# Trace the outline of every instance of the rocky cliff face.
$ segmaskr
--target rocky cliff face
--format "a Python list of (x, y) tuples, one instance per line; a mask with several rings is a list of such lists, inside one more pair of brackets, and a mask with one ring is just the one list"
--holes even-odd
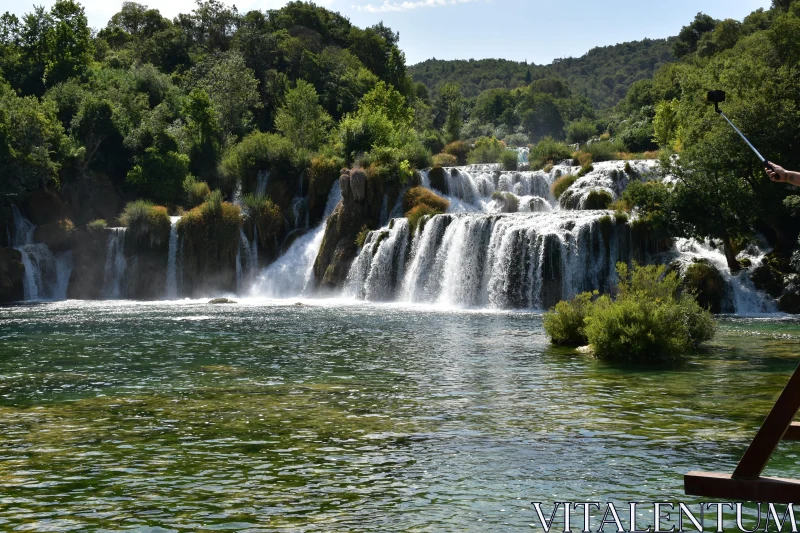
[(341, 286), (346, 277), (352, 262), (358, 253), (356, 238), (363, 227), (375, 227), (380, 214), (381, 204), (377, 199), (382, 197), (381, 186), (377, 180), (369, 179), (365, 171), (361, 169), (343, 170), (339, 178), (342, 194), (342, 198), (327, 223), (323, 240), (314, 265), (314, 278), (322, 290), (330, 290)]

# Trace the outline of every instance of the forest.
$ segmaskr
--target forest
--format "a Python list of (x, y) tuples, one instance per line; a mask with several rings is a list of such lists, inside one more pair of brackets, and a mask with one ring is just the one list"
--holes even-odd
[[(48, 223), (51, 242), (66, 238), (75, 228), (95, 230), (117, 224), (155, 228), (158, 242), (168, 237), (168, 214), (186, 214), (181, 223), (185, 232), (237, 226), (242, 205), (273, 256), (280, 252), (275, 243), (287, 236), (294, 198), (307, 195), (311, 225), (321, 220), (327, 195), (343, 168), (359, 168), (380, 191), (395, 190), (419, 182), (418, 169), (500, 161), (508, 170), (517, 168), (515, 147), (529, 147), (533, 169), (571, 158), (587, 172), (593, 163), (611, 159), (660, 158), (663, 172), (678, 177), (673, 183), (635, 182), (611, 208), (636, 214), (655, 240), (681, 236), (720, 240), (733, 273), (741, 267), (735, 255), (763, 234), (775, 249), (761, 285), (784, 284), (800, 265), (798, 253), (791, 261), (800, 227), (800, 198), (791, 187), (770, 183), (750, 151), (704, 100), (708, 89), (725, 89), (730, 96), (724, 110), (770, 159), (797, 168), (800, 1), (775, 0), (771, 9), (754, 11), (742, 21), (715, 20), (701, 12), (672, 39), (643, 41), (593, 49), (583, 57), (563, 59), (544, 67), (497, 60), (441, 62), (434, 59), (408, 68), (396, 33), (382, 23), (362, 30), (345, 17), (311, 3), (293, 2), (278, 10), (241, 12), (216, 0), (200, 1), (192, 12), (169, 19), (145, 5), (126, 1), (104, 29), (90, 29), (82, 6), (72, 0), (60, 0), (50, 9), (35, 7), (21, 19), (8, 13), (0, 17), (0, 205), (6, 230), (12, 205), (19, 205), (36, 224)], [(377, 229), (378, 217), (370, 217), (364, 229)]]

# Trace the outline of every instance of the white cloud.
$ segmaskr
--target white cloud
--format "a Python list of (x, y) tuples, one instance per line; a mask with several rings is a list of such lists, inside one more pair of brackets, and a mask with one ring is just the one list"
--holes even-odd
[(392, 12), (413, 10), (418, 8), (437, 7), (453, 5), (473, 2), (474, 0), (421, 0), (397, 2), (388, 0), (384, 0), (383, 4), (352, 5), (355, 10), (373, 13)]

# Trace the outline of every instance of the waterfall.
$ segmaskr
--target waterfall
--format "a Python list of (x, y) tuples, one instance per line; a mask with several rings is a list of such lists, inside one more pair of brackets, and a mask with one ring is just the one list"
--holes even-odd
[(256, 186), (253, 194), (257, 197), (262, 197), (266, 196), (267, 189), (269, 178), (269, 171), (265, 170), (257, 172), (257, 179)]
[(120, 299), (125, 297), (127, 292), (126, 280), (125, 276), (127, 268), (127, 261), (124, 253), (126, 228), (120, 227), (118, 228), (110, 228), (110, 233), (108, 238), (104, 271), (103, 289), (102, 294), (105, 299)]
[(516, 308), (545, 308), (585, 290), (608, 289), (616, 278), (615, 267), (617, 261), (628, 259), (629, 228), (624, 224), (617, 224), (604, 210), (524, 214), (465, 214), (437, 215), (425, 221), (424, 226), (415, 232), (408, 252), (408, 229), (404, 219), (395, 219), (393, 229), (372, 231), (349, 273), (346, 294), (369, 300), (395, 299), (408, 302), (431, 303), (467, 307)]
[[(744, 269), (735, 274), (731, 274), (725, 256), (720, 247), (714, 248), (705, 243), (701, 243), (693, 239), (677, 239), (674, 252), (668, 255), (674, 256), (685, 266), (696, 260), (703, 260), (714, 266), (720, 272), (727, 283), (730, 293), (730, 305), (736, 314), (747, 315), (753, 315), (777, 312), (777, 306), (774, 300), (764, 293), (757, 290), (750, 279), (748, 271)], [(765, 253), (759, 253), (749, 258), (753, 265), (759, 265)]]
[(73, 259), (71, 250), (56, 254), (52, 253), (48, 246), (42, 243), (34, 243), (34, 235), (36, 226), (25, 218), (13, 204), (12, 209), (15, 232), (12, 240), (9, 234), (13, 248), (21, 252), (21, 258), (25, 271), (23, 279), (23, 292), (25, 300), (65, 300), (73, 266)]
[(177, 216), (170, 216), (171, 226), (168, 249), (167, 277), (166, 282), (166, 299), (177, 299), (179, 294), (178, 285), (178, 276), (177, 271), (179, 266), (177, 257), (178, 251), (178, 239), (177, 224), (181, 217)]
[(322, 222), (313, 230), (295, 240), (284, 255), (262, 271), (255, 283), (250, 290), (251, 295), (275, 298), (286, 298), (306, 294), (313, 276), (313, 265), (324, 236), (327, 220), (337, 205), (341, 197), (341, 189), (337, 180), (329, 193)]

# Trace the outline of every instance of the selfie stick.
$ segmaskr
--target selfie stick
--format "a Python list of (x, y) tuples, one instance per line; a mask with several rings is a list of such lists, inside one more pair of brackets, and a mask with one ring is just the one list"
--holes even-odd
[(772, 164), (766, 160), (747, 138), (745, 136), (719, 108), (719, 103), (725, 101), (725, 92), (720, 90), (715, 91), (709, 91), (707, 95), (707, 100), (714, 103), (715, 111), (723, 117), (745, 142), (755, 154), (765, 167), (774, 170)]

